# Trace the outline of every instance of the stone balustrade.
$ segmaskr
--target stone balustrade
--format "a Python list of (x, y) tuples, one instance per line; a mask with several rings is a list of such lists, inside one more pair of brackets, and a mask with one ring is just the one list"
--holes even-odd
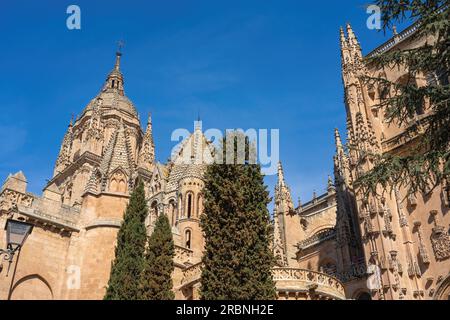
[[(343, 284), (338, 279), (323, 273), (300, 269), (290, 268), (273, 268), (273, 278), (276, 284), (277, 291), (280, 293), (306, 293), (310, 299), (315, 295), (329, 299), (341, 300), (345, 299), (345, 293)], [(197, 264), (187, 268), (183, 272), (183, 277), (181, 283), (183, 287), (187, 286), (200, 281), (202, 263)]]
[(316, 296), (324, 297), (324, 298), (341, 300), (345, 299), (345, 293), (343, 284), (338, 279), (323, 273), (308, 270), (291, 268), (274, 268), (273, 273), (273, 278), (276, 284), (277, 291), (280, 293), (307, 293), (309, 298), (312, 299)]
[(189, 249), (179, 246), (175, 245), (175, 253), (174, 262), (180, 264), (190, 264), (193, 256), (193, 251)]
[(181, 281), (182, 286), (186, 286), (195, 282), (196, 282), (200, 281), (201, 273), (202, 263), (198, 263), (187, 268), (183, 271), (183, 277)]

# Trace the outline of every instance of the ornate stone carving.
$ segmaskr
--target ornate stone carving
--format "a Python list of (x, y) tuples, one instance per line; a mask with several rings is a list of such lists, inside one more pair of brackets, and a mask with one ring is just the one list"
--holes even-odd
[(399, 193), (397, 189), (395, 187), (394, 191), (397, 207), (398, 214), (399, 218), (400, 226), (403, 227), (408, 226), (408, 222), (406, 217), (403, 211), (403, 206), (401, 202)]
[(445, 260), (450, 258), (450, 237), (444, 226), (440, 225), (437, 211), (433, 211), (430, 213), (434, 220), (435, 226), (432, 230), (431, 240), (433, 249), (437, 260)]
[(429, 264), (430, 262), (430, 260), (428, 254), (423, 238), (421, 226), (421, 222), (419, 221), (415, 221), (414, 224), (417, 229), (418, 240), (419, 244), (419, 255), (422, 260), (423, 263), (425, 264)]

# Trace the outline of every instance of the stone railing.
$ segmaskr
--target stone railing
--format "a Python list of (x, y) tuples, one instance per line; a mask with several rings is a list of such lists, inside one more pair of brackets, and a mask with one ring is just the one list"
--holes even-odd
[(174, 262), (177, 263), (182, 264), (191, 263), (191, 262), (193, 255), (193, 251), (189, 249), (179, 246), (175, 245), (175, 253)]
[(181, 281), (181, 285), (184, 286), (191, 284), (200, 280), (201, 274), (202, 263), (198, 263), (185, 269), (183, 272), (183, 276)]
[(332, 239), (336, 236), (336, 232), (335, 229), (327, 229), (317, 233), (311, 237), (302, 241), (300, 241), (297, 245), (298, 250), (303, 250), (320, 243), (330, 239)]
[(312, 291), (318, 294), (335, 299), (341, 300), (345, 299), (345, 293), (343, 284), (338, 279), (323, 273), (308, 270), (291, 268), (274, 268), (273, 273), (273, 278), (276, 283), (277, 291), (280, 292), (308, 292)]
[(3, 211), (7, 212), (13, 210), (30, 218), (54, 225), (60, 227), (72, 230), (78, 230), (77, 224), (77, 220), (79, 216), (79, 209), (73, 208), (74, 207), (63, 206), (58, 202), (52, 200), (40, 198), (29, 193), (23, 193), (5, 188), (0, 195), (0, 211)]
[(377, 48), (375, 49), (366, 56), (367, 58), (371, 58), (375, 56), (379, 55), (387, 51), (393, 47), (398, 43), (402, 41), (410, 36), (416, 32), (418, 28), (418, 24), (413, 24), (402, 32), (396, 35), (386, 42)]
[[(338, 279), (323, 273), (300, 269), (290, 268), (273, 268), (273, 277), (278, 292), (314, 292), (320, 295), (339, 300), (345, 299), (345, 293), (343, 284)], [(183, 276), (181, 282), (182, 287), (187, 286), (199, 281), (201, 277), (202, 262), (197, 264), (187, 268), (183, 272)]]

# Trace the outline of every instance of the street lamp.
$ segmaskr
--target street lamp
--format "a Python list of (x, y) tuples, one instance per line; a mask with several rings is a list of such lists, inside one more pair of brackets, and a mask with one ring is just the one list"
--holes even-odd
[[(0, 248), (0, 256), (4, 255), (3, 260), (12, 263), (14, 255), (23, 245), (25, 241), (28, 236), (32, 231), (33, 225), (25, 222), (11, 219), (8, 219), (5, 227), (7, 238), (7, 246), (6, 250)], [(1, 266), (0, 269), (1, 272)]]

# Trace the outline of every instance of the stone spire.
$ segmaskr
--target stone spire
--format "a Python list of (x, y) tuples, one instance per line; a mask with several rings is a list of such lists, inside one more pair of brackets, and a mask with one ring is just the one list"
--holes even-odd
[(351, 48), (360, 50), (360, 45), (358, 40), (350, 24), (348, 22), (347, 26), (348, 44)]
[(58, 157), (56, 161), (54, 172), (54, 176), (55, 176), (61, 172), (69, 166), (71, 162), (71, 154), (73, 138), (73, 117), (72, 117), (62, 143)]
[(345, 181), (348, 182), (349, 177), (349, 173), (348, 171), (349, 167), (348, 158), (347, 154), (345, 152), (341, 137), (338, 129), (336, 127), (335, 131), (335, 135), (336, 153), (334, 157), (334, 165), (335, 181), (337, 185)]
[(350, 24), (347, 24), (347, 39), (344, 30), (341, 26), (340, 31), (340, 43), (341, 51), (342, 65), (344, 73), (347, 71), (354, 71), (360, 68), (362, 64), (362, 52), (361, 47), (355, 34)]
[(344, 150), (341, 137), (338, 129), (336, 127), (335, 129), (335, 143), (337, 152), (340, 152)]
[[(279, 225), (278, 227), (283, 246), (279, 246), (279, 248), (283, 248), (283, 251), (276, 252), (277, 260), (282, 262), (287, 261), (287, 265), (291, 266), (295, 266), (296, 262), (296, 255), (297, 251), (296, 246), (300, 241), (304, 239), (304, 232), (301, 227), (300, 218), (294, 208), (294, 206), (289, 188), (285, 180), (284, 173), (281, 162), (278, 163), (278, 180), (275, 189), (275, 195), (274, 218)], [(284, 254), (287, 258), (285, 260), (280, 252)]]
[(116, 92), (122, 96), (124, 96), (124, 79), (122, 74), (120, 70), (120, 65), (122, 53), (118, 51), (117, 53), (116, 51), (116, 58), (115, 65), (113, 69), (109, 74), (107, 78), (104, 86), (103, 91), (114, 92)]
[(155, 159), (155, 149), (152, 132), (152, 122), (151, 115), (149, 112), (146, 131), (143, 140), (139, 155), (139, 167), (143, 168), (150, 171), (153, 166)]
[(294, 212), (294, 207), (292, 199), (290, 190), (285, 180), (284, 173), (281, 162), (278, 162), (278, 179), (277, 184), (275, 190), (275, 203), (278, 213), (291, 214)]
[(347, 47), (347, 42), (345, 34), (343, 27), (340, 27), (340, 43), (341, 49)]
[(329, 174), (328, 179), (327, 186), (327, 190), (329, 194), (335, 193), (335, 187), (331, 176)]

